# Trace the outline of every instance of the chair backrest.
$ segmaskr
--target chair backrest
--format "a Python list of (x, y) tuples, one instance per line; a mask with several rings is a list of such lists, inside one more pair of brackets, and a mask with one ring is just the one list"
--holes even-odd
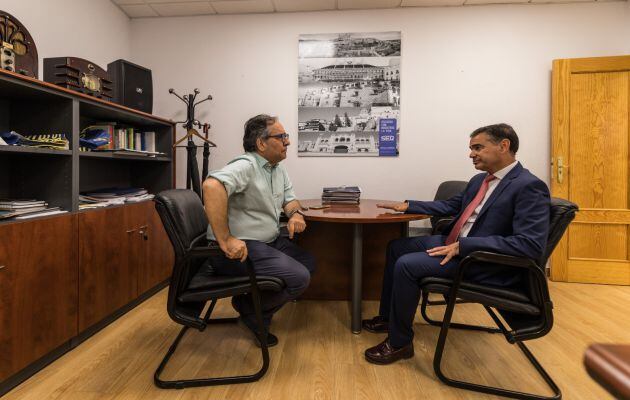
[(562, 237), (579, 208), (576, 204), (564, 199), (558, 198), (551, 198), (550, 213), (550, 220), (549, 231), (546, 249), (540, 262), (541, 267), (544, 267), (548, 259)]
[(208, 227), (208, 222), (202, 202), (198, 196), (194, 191), (183, 189), (170, 189), (159, 193), (155, 198), (156, 206), (157, 211), (165, 227), (167, 233), (175, 249), (176, 257), (180, 252), (181, 256), (190, 246), (193, 240), (206, 232)]
[[(452, 181), (445, 181), (440, 184), (437, 190), (435, 195), (434, 200), (446, 200), (464, 191), (468, 183), (467, 181), (462, 181), (454, 180)], [(430, 218), (432, 227), (436, 227), (437, 221), (445, 217), (434, 216)]]
[(544, 270), (545, 264), (562, 237), (578, 210), (578, 206), (570, 201), (558, 198), (551, 198), (550, 207), (550, 223), (546, 249), (539, 263), (541, 270), (536, 273), (530, 272), (528, 277), (521, 285), (521, 290), (528, 294), (531, 302), (541, 308), (541, 314), (535, 316), (498, 310), (504, 319), (512, 328), (511, 336), (512, 340), (527, 340), (544, 336), (551, 330), (553, 323), (553, 317), (550, 297)]
[(204, 303), (192, 303), (180, 304), (177, 297), (188, 288), (190, 282), (204, 261), (196, 259), (193, 263), (187, 256), (188, 250), (195, 239), (206, 235), (208, 223), (204, 208), (198, 195), (193, 190), (177, 189), (172, 189), (158, 193), (155, 198), (156, 209), (161, 219), (167, 234), (173, 246), (175, 254), (175, 261), (170, 281), (167, 308), (169, 315), (175, 322), (197, 328), (203, 327), (204, 322), (199, 318), (199, 314), (203, 308)]

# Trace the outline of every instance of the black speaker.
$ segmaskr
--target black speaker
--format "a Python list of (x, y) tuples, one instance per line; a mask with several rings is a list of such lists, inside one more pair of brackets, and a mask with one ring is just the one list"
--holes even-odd
[(124, 60), (120, 59), (108, 64), (108, 73), (113, 83), (113, 101), (124, 106), (148, 113), (152, 113), (153, 99), (152, 77), (151, 70)]

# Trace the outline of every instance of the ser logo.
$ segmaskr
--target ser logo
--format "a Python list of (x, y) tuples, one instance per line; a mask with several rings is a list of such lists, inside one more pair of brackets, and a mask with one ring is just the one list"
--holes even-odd
[(395, 136), (391, 135), (384, 135), (380, 137), (381, 141), (393, 141), (395, 140)]

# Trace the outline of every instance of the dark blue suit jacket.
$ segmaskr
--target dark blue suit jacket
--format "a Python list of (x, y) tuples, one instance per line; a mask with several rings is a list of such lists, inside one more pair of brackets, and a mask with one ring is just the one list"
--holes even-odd
[[(460, 244), (459, 253), (462, 258), (475, 251), (482, 250), (517, 256), (525, 256), (538, 262), (542, 258), (546, 245), (549, 229), (550, 195), (547, 185), (521, 166), (520, 161), (499, 183), (482, 208), (467, 236), (459, 239)], [(466, 207), (474, 199), (487, 173), (474, 175), (463, 192), (445, 201), (410, 201), (406, 213), (425, 214), (443, 216), (455, 215), (455, 219), (446, 229), (444, 234), (448, 235), (455, 223)]]

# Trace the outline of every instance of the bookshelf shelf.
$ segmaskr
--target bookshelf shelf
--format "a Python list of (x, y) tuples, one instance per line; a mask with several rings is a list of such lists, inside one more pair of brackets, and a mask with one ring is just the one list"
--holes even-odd
[[(14, 131), (22, 135), (63, 133), (69, 141), (70, 150), (57, 150), (24, 146), (0, 146), (0, 169), (4, 172), (0, 177), (0, 198), (31, 198), (46, 201), (50, 207), (59, 207), (72, 213), (78, 211), (79, 193), (110, 187), (143, 187), (154, 194), (174, 186), (174, 153), (172, 147), (174, 139), (174, 125), (171, 121), (78, 93), (27, 77), (0, 70), (0, 131)], [(142, 135), (146, 132), (153, 132), (152, 139), (156, 151), (164, 153), (164, 156), (151, 157), (143, 155), (90, 152), (79, 151), (79, 134), (85, 127), (101, 124), (111, 124), (117, 129), (132, 129)], [(0, 219), (0, 225), (9, 221)]]
[(30, 154), (35, 155), (41, 154), (50, 155), (67, 156), (71, 156), (73, 152), (70, 150), (58, 150), (43, 148), (39, 148), (23, 146), (0, 146), (0, 153)]
[(80, 157), (89, 158), (96, 158), (118, 160), (133, 160), (141, 162), (171, 162), (172, 160), (170, 157), (160, 156), (153, 157), (141, 155), (121, 154), (116, 154), (108, 152), (88, 152), (82, 151), (78, 153)]

